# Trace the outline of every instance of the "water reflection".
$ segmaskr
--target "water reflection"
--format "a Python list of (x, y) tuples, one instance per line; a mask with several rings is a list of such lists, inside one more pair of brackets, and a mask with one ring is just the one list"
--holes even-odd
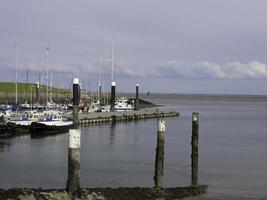
[(112, 121), (110, 125), (110, 145), (113, 145), (114, 143), (115, 137), (116, 125), (116, 121)]
[[(267, 138), (266, 133), (266, 125), (267, 101), (249, 101), (243, 102), (226, 100), (219, 98), (217, 100), (176, 98), (168, 100), (157, 100), (158, 104), (165, 104), (165, 108), (182, 112), (180, 118), (166, 118), (167, 124), (165, 152), (166, 160), (164, 173), (164, 180), (166, 187), (186, 185), (190, 184), (190, 156), (191, 116), (193, 110), (201, 112), (200, 142), (199, 179), (201, 183), (209, 185), (208, 199), (219, 199), (231, 199), (227, 197), (235, 197), (237, 193), (248, 198), (252, 196), (266, 196), (267, 170), (266, 151)], [(116, 187), (125, 186), (134, 187), (138, 186), (147, 187), (153, 187), (153, 182), (156, 136), (156, 120), (144, 120), (132, 121), (128, 123), (98, 124), (81, 127), (82, 132), (81, 139), (81, 187)], [(68, 134), (62, 134), (33, 140), (25, 136), (8, 139), (0, 139), (0, 188), (23, 187), (65, 188), (67, 176)]]
[(0, 141), (0, 152), (4, 152), (9, 150), (11, 145), (9, 141)]
[(61, 137), (61, 135), (68, 134), (68, 132), (64, 132), (66, 133), (55, 133), (57, 134), (53, 133), (49, 133), (37, 134), (30, 134), (30, 138), (33, 139), (39, 139), (47, 137), (56, 138)]

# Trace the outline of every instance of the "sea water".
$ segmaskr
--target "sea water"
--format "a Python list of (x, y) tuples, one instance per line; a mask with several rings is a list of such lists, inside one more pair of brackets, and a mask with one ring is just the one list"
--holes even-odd
[[(156, 94), (147, 96), (142, 94), (142, 98), (162, 106), (158, 109), (166, 111), (179, 111), (181, 116), (166, 118), (165, 155), (164, 186), (168, 187), (185, 186), (190, 185), (191, 175), (190, 171), (192, 112), (200, 112), (199, 147), (199, 183), (209, 185), (207, 194), (198, 199), (256, 199), (267, 196), (267, 96), (203, 95), (164, 95)], [(154, 166), (156, 142), (156, 119), (149, 119), (134, 122), (110, 124), (81, 127), (81, 187), (153, 187)], [(29, 135), (0, 140), (0, 188), (22, 187), (65, 188), (67, 179), (68, 133), (59, 135), (33, 139)]]

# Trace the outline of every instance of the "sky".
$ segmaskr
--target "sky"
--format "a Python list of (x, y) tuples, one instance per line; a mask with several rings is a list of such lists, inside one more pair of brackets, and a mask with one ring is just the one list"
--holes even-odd
[(100, 55), (102, 55), (101, 82), (105, 91), (110, 91), (111, 76), (112, 38), (115, 37), (114, 66), (114, 79), (116, 83), (118, 92), (135, 92), (135, 84), (139, 83), (141, 92), (188, 93), (225, 94), (248, 94), (267, 95), (267, 24), (267, 0), (168, 0), (164, 1), (154, 0), (137, 0), (133, 1), (121, 0), (45, 0), (0, 0), (0, 81), (16, 81), (15, 43), (17, 47), (18, 82), (26, 82), (27, 69), (29, 73), (29, 81), (33, 83), (39, 80), (39, 74), (46, 74), (46, 68), (53, 77), (53, 86), (68, 88), (72, 85), (72, 77), (79, 77), (83, 88), (96, 91), (99, 79), (99, 65)]

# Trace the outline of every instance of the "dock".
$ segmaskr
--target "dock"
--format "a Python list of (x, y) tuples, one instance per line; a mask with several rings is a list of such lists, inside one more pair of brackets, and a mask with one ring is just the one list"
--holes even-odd
[(143, 110), (139, 111), (133, 111), (113, 112), (109, 112), (89, 113), (79, 113), (78, 116), (79, 124), (82, 125), (98, 123), (119, 122), (124, 122), (136, 120), (140, 120), (165, 117), (176, 117), (180, 116), (180, 113), (171, 111), (172, 112), (165, 112), (161, 111), (159, 112), (151, 110)]

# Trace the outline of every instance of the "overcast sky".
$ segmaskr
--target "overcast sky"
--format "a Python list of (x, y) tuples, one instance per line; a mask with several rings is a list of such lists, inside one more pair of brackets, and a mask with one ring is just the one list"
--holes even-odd
[(154, 0), (137, 0), (133, 1), (121, 0), (22, 0), (0, 0), (0, 66), (1, 70), (0, 81), (15, 81), (15, 48), (13, 44), (17, 43), (19, 77), (19, 81), (26, 82), (26, 71), (29, 70), (29, 80), (33, 82), (38, 81), (38, 73), (46, 70), (45, 60), (46, 48), (49, 47), (48, 70), (53, 73), (53, 85), (69, 87), (72, 75), (79, 76), (82, 82), (82, 87), (95, 90), (98, 83), (98, 67), (100, 52), (102, 52), (104, 61), (102, 79), (107, 91), (110, 87), (112, 37), (115, 36), (115, 66), (114, 78), (118, 86), (118, 91), (134, 92), (136, 82), (140, 84), (141, 91), (161, 92), (194, 93), (262, 94), (267, 94), (267, 25), (267, 0), (168, 0), (164, 1)]

